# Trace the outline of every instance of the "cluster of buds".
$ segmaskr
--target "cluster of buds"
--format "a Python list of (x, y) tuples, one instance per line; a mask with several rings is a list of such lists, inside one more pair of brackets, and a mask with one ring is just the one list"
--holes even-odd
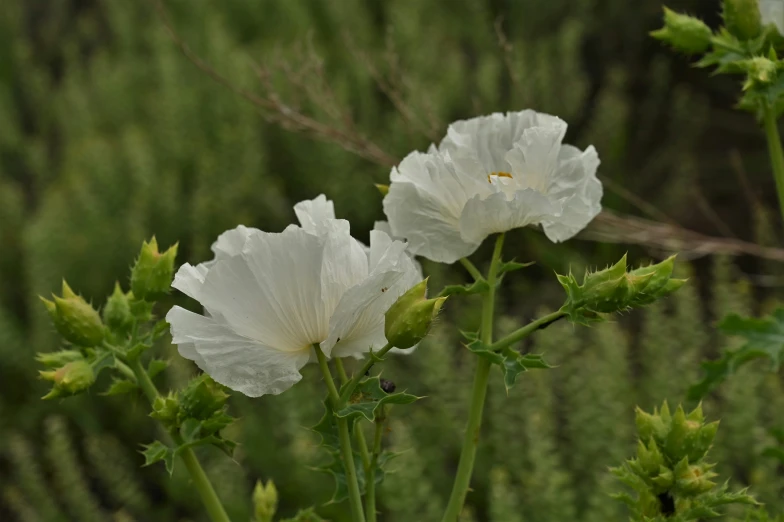
[(674, 256), (661, 262), (627, 272), (626, 255), (618, 263), (604, 270), (586, 273), (581, 285), (573, 275), (558, 275), (558, 279), (566, 291), (567, 300), (562, 309), (575, 322), (582, 323), (601, 319), (601, 314), (607, 314), (648, 305), (678, 290), (687, 280), (671, 278), (674, 266)]
[(727, 503), (755, 504), (754, 500), (743, 491), (739, 493), (728, 493), (725, 486), (719, 486), (712, 480), (718, 475), (712, 471), (714, 465), (705, 461), (718, 429), (718, 421), (706, 424), (701, 405), (687, 414), (680, 405), (673, 414), (665, 401), (662, 408), (650, 414), (638, 408), (636, 412), (636, 420), (638, 435), (637, 456), (625, 462), (623, 466), (611, 470), (619, 479), (638, 493), (636, 500), (627, 494), (616, 495), (619, 499), (627, 503), (637, 518), (644, 521), (662, 520), (672, 518), (685, 521), (720, 516), (714, 508)]
[(411, 348), (421, 341), (428, 333), (447, 297), (439, 297), (430, 299), (426, 299), (427, 285), (427, 278), (404, 293), (389, 309), (385, 315), (385, 335), (388, 342), (398, 348)]

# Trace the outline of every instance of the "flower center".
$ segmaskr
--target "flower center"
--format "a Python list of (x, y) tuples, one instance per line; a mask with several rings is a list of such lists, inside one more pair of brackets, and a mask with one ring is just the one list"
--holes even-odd
[(487, 175), (487, 179), (488, 183), (492, 183), (494, 177), (495, 178), (507, 178), (512, 179), (512, 177), (511, 173), (505, 172), (491, 172), (491, 173)]

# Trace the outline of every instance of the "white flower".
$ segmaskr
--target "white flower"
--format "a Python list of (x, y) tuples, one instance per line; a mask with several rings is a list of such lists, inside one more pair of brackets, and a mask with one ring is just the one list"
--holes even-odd
[(332, 357), (361, 356), (371, 349), (379, 349), (386, 344), (384, 333), (384, 313), (398, 297), (421, 279), (402, 242), (394, 241), (384, 232), (372, 231), (369, 250), (350, 235), (349, 222), (335, 219), (332, 203), (323, 196), (296, 204), (295, 211), (302, 227), (291, 225), (283, 233), (269, 233), (241, 226), (222, 234), (213, 246), (214, 260), (197, 266), (183, 265), (176, 274), (173, 286), (201, 303), (205, 310), (204, 316), (176, 307), (172, 308), (166, 318), (181, 355), (191, 360), (218, 382), (250, 396), (281, 393), (301, 379), (300, 369), (311, 360), (313, 344), (318, 343), (325, 354)]
[(780, 34), (784, 35), (784, 0), (759, 0), (759, 6), (762, 25), (766, 26), (770, 24), (774, 24)]
[(405, 238), (412, 253), (440, 262), (451, 263), (474, 252), (488, 235), (534, 224), (541, 224), (548, 238), (555, 243), (569, 239), (586, 226), (601, 210), (602, 185), (595, 176), (600, 159), (592, 146), (583, 151), (562, 142), (567, 126), (565, 122), (553, 116), (526, 110), (504, 115), (499, 113), (453, 123), (438, 148), (432, 145), (427, 153), (412, 152), (392, 171), (389, 191), (383, 202), (393, 237)]

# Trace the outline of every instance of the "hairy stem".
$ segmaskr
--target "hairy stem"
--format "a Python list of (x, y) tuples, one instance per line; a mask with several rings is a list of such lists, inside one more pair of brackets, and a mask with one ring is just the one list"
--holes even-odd
[[(352, 522), (365, 522), (361, 496), (353, 456), (348, 420), (335, 416), (335, 420), (338, 428), (343, 465), (346, 476), (352, 518)], [(313, 348), (317, 356), (318, 362), (325, 381), (333, 408), (339, 408), (342, 402), (330, 371), (326, 357), (318, 345), (314, 344)]]
[[(469, 488), (479, 441), (482, 417), (491, 366), (491, 362), (485, 358), (478, 358), (474, 379), (468, 416), (458, 467), (449, 501), (441, 522), (457, 522), (463, 507)], [(492, 344), (495, 294), (497, 275), (500, 263), (504, 239), (504, 234), (500, 234), (497, 238), (487, 278), (489, 288), (484, 297), (482, 312), (481, 330), (480, 334), (482, 342), (486, 345)]]
[(565, 317), (566, 313), (562, 311), (557, 311), (536, 320), (517, 330), (500, 340), (490, 345), (489, 349), (492, 351), (499, 351), (527, 337), (536, 331), (545, 328), (551, 324)]
[[(188, 471), (200, 497), (210, 517), (213, 522), (231, 522), (221, 502), (210, 481), (191, 448), (185, 448), (179, 453)], [(160, 394), (138, 358), (135, 359), (128, 361), (128, 365), (135, 375), (138, 384), (152, 406)], [(175, 444), (180, 445), (184, 442), (179, 434), (175, 432), (170, 434)]]
[[(378, 459), (381, 452), (381, 446), (386, 416), (386, 411), (383, 411), (380, 416), (375, 420), (374, 440), (371, 459), (366, 471), (366, 487), (365, 508), (368, 522), (376, 522), (377, 518), (375, 489), (376, 483), (375, 478), (375, 474), (378, 463)], [(387, 409), (382, 407), (383, 410)]]

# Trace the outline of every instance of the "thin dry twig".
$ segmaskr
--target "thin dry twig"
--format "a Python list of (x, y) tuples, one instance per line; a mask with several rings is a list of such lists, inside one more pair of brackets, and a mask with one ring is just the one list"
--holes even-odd
[[(778, 261), (784, 261), (784, 249), (774, 248), (730, 238), (718, 238), (705, 235), (680, 227), (656, 208), (624, 188), (609, 180), (602, 180), (606, 186), (647, 214), (659, 218), (662, 222), (626, 215), (607, 209), (603, 210), (577, 238), (612, 243), (640, 245), (661, 253), (680, 252), (685, 258), (694, 258), (713, 254), (736, 255), (748, 255)], [(256, 68), (260, 80), (267, 93), (262, 96), (237, 86), (215, 70), (191, 50), (175, 30), (169, 20), (162, 0), (152, 0), (168, 35), (187, 59), (216, 82), (245, 99), (261, 110), (264, 117), (286, 129), (303, 133), (317, 139), (335, 144), (347, 151), (378, 165), (389, 167), (396, 165), (399, 159), (385, 151), (356, 129), (348, 112), (338, 110), (338, 105), (332, 105), (327, 112), (331, 119), (343, 120), (341, 126), (329, 125), (304, 114), (297, 109), (285, 103), (274, 89), (270, 70), (262, 67)], [(308, 84), (291, 70), (284, 67), (288, 82), (302, 86)], [(330, 85), (323, 74), (323, 68), (320, 63), (315, 69), (325, 85)], [(512, 50), (508, 43), (500, 31), (499, 41), (504, 49)], [(334, 97), (334, 93), (323, 91), (318, 96)], [(310, 97), (314, 95), (312, 89), (304, 88)], [(336, 102), (336, 96), (329, 103)]]

